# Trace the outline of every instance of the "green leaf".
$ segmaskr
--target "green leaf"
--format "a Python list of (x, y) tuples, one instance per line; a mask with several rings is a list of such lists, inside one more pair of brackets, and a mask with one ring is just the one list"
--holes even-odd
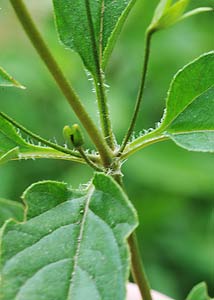
[(1, 198), (0, 199), (0, 227), (3, 225), (6, 220), (10, 219), (14, 219), (18, 221), (22, 221), (24, 212), (23, 207), (21, 204), (15, 201), (8, 200)]
[(183, 15), (179, 20), (180, 21), (192, 16), (199, 14), (203, 12), (205, 12), (214, 11), (214, 9), (211, 7), (199, 7), (201, 8), (197, 8), (190, 11), (184, 14)]
[(23, 86), (7, 73), (4, 69), (0, 67), (0, 86), (15, 87), (22, 88), (20, 89), (25, 89), (25, 87)]
[(209, 7), (205, 7), (197, 8), (184, 14), (184, 12), (189, 3), (189, 0), (180, 0), (175, 3), (171, 5), (172, 1), (170, 0), (161, 0), (155, 11), (152, 21), (148, 29), (152, 32), (167, 28), (178, 22), (182, 21), (182, 20), (192, 16), (200, 13), (209, 11), (213, 11), (213, 8)]
[(171, 5), (172, 1), (173, 0), (161, 0), (158, 5), (154, 13), (153, 20), (152, 18), (151, 26), (155, 25), (161, 18), (166, 12)]
[(186, 300), (210, 300), (210, 297), (208, 295), (207, 286), (205, 282), (201, 282), (203, 283), (200, 283), (193, 288), (188, 296)]
[(145, 134), (134, 140), (126, 147), (124, 157), (128, 156), (136, 151), (154, 143), (165, 140), (170, 138), (178, 145), (190, 151), (214, 152), (214, 69), (214, 51), (204, 54), (180, 70), (175, 76), (170, 86), (167, 99), (165, 112), (163, 117), (157, 128), (150, 132)]
[(1, 284), (2, 300), (33, 300), (52, 299), (57, 300), (68, 299), (77, 300), (81, 299), (94, 300), (106, 300), (111, 299), (124, 300), (126, 292), (125, 286), (128, 279), (130, 259), (126, 240), (137, 225), (136, 213), (119, 185), (106, 175), (97, 173), (94, 178), (89, 188), (85, 191), (74, 191), (67, 188), (67, 184), (47, 181), (34, 184), (24, 193), (23, 198), (27, 206), (26, 222), (18, 224), (11, 222), (5, 225), (2, 230), (1, 253)]
[(166, 112), (162, 123), (157, 131), (163, 133), (168, 136), (180, 146), (193, 151), (201, 151), (214, 152), (214, 117), (213, 119), (214, 111), (214, 51), (203, 55), (179, 71), (175, 77), (172, 83), (168, 94)]
[(33, 144), (24, 140), (14, 126), (9, 123), (1, 114), (0, 116), (0, 165), (7, 162), (12, 160), (25, 159), (45, 158), (56, 159), (61, 159), (79, 161), (79, 159), (63, 153), (54, 149), (50, 147), (45, 147), (33, 145)]
[[(115, 1), (109, 0), (99, 0), (95, 1), (81, 0), (77, 0), (73, 1), (69, 0), (53, 0), (56, 19), (56, 23), (58, 30), (60, 39), (65, 46), (79, 53), (87, 69), (96, 77), (97, 73), (97, 66), (96, 57), (100, 61), (100, 65), (105, 66), (108, 58), (112, 50), (116, 37), (120, 31), (125, 20), (129, 12), (137, 0), (119, 0)], [(88, 10), (87, 5), (89, 5), (92, 17), (93, 24), (91, 25), (88, 16)], [(93, 41), (95, 38), (95, 44)]]

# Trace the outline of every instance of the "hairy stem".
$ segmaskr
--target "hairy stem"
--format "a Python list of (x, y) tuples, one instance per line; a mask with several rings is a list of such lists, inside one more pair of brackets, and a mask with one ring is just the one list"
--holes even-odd
[(165, 134), (162, 134), (154, 136), (146, 135), (141, 137), (128, 144), (123, 153), (121, 156), (122, 159), (125, 159), (136, 152), (142, 149), (158, 142), (164, 141), (169, 139), (170, 138), (164, 135)]
[(77, 149), (79, 152), (81, 156), (89, 166), (93, 168), (94, 170), (99, 172), (103, 172), (104, 170), (95, 164), (84, 151), (85, 150), (81, 147), (78, 147)]
[[(114, 139), (112, 131), (110, 119), (109, 112), (105, 90), (104, 81), (103, 75), (101, 67), (101, 54), (98, 50), (94, 29), (91, 12), (89, 0), (85, 0), (85, 3), (90, 32), (93, 51), (94, 60), (96, 69), (96, 76), (94, 79), (95, 86), (96, 90), (98, 105), (100, 120), (102, 130), (105, 138), (109, 146), (113, 149), (114, 149)], [(99, 43), (103, 42), (102, 41), (101, 35), (99, 38)], [(103, 24), (101, 23), (101, 31), (100, 35), (102, 34), (102, 30)], [(103, 21), (103, 11), (102, 11), (102, 15), (101, 22), (104, 22)], [(104, 6), (101, 9), (104, 10)]]
[(128, 240), (129, 245), (131, 253), (132, 270), (132, 274), (134, 278), (134, 279), (138, 286), (143, 300), (152, 300), (151, 292), (150, 291), (150, 287), (147, 278), (142, 261), (139, 250), (138, 245), (137, 238), (135, 233), (136, 232), (132, 233)]
[(58, 86), (61, 90), (89, 135), (99, 152), (104, 165), (104, 166), (108, 167), (111, 163), (111, 152), (105, 140), (100, 133), (98, 129), (88, 114), (86, 110), (78, 97), (70, 85), (68, 81), (50, 51), (35, 25), (23, 1), (21, 0), (10, 0), (11, 3), (25, 31), (32, 43), (35, 48), (48, 69), (54, 78)]
[[(140, 291), (141, 297), (142, 295), (143, 300), (152, 300), (149, 283), (145, 272), (141, 256), (139, 250), (137, 239), (135, 232), (133, 232), (128, 239), (128, 243), (130, 248), (131, 256), (131, 269), (133, 277), (135, 282), (138, 286)], [(113, 176), (113, 177), (117, 182), (123, 189), (125, 192), (125, 186), (124, 188), (122, 177), (119, 173)]]
[(145, 85), (147, 72), (148, 68), (149, 59), (150, 55), (151, 39), (153, 31), (147, 31), (145, 40), (145, 44), (144, 61), (141, 79), (140, 87), (139, 89), (137, 98), (133, 115), (131, 121), (130, 125), (123, 141), (121, 147), (119, 151), (119, 155), (121, 155), (125, 148), (133, 132), (136, 122), (140, 109), (141, 104), (143, 96), (144, 89)]

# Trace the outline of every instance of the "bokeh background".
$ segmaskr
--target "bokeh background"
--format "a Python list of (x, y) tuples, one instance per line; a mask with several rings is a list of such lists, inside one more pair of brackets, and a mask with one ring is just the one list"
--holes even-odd
[[(152, 287), (155, 289), (179, 300), (183, 300), (192, 286), (201, 281), (208, 282), (210, 294), (214, 297), (214, 159), (214, 154), (188, 152), (167, 141), (150, 147), (139, 152), (123, 165), (124, 179), (129, 196), (139, 213), (140, 225), (137, 232), (141, 251)], [(13, 12), (8, 0), (0, 0), (0, 65), (28, 88), (24, 90), (0, 88), (0, 109), (8, 114), (33, 131), (51, 140), (55, 139), (63, 144), (62, 129), (65, 124), (71, 124), (78, 121), (26, 37)], [(143, 106), (137, 123), (136, 132), (145, 128), (154, 127), (155, 123), (160, 120), (163, 112), (167, 90), (173, 75), (187, 63), (203, 53), (214, 49), (214, 37), (213, 33), (214, 23), (213, 13), (206, 13), (185, 21), (159, 33), (154, 37), (150, 64)], [(118, 141), (121, 141), (129, 122), (135, 101), (141, 71), (145, 29), (149, 23), (158, 0), (138, 0), (127, 21), (117, 42), (107, 69), (108, 95), (114, 128)], [(61, 161), (38, 160), (34, 161), (11, 162), (0, 167), (0, 196), (11, 200), (20, 201), (21, 193), (33, 182), (46, 179), (65, 181), (75, 188), (88, 181), (93, 172), (88, 167)], [(51, 49), (94, 119), (97, 118), (95, 96), (80, 59), (77, 54), (65, 49), (58, 43), (50, 0), (26, 1)], [(214, 0), (194, 0), (189, 7), (214, 6)]]

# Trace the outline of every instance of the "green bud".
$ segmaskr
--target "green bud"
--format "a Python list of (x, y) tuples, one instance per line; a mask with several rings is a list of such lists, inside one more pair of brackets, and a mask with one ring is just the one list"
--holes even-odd
[(70, 127), (67, 124), (63, 129), (63, 133), (64, 137), (67, 141), (71, 141), (72, 145), (76, 148), (81, 147), (84, 143), (84, 138), (81, 130), (78, 124), (75, 124)]

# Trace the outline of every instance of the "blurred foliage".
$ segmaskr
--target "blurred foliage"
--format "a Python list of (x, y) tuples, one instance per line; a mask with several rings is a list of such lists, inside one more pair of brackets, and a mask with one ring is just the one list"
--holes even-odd
[[(214, 190), (214, 158), (213, 154), (191, 153), (179, 148), (171, 142), (163, 142), (141, 151), (124, 164), (124, 179), (128, 193), (139, 213), (140, 223), (138, 230), (139, 242), (152, 287), (173, 297), (182, 300), (196, 283), (204, 280), (208, 283), (211, 296), (214, 296), (214, 212), (213, 208)], [(0, 88), (1, 97), (0, 109), (17, 120), (25, 126), (45, 137), (63, 143), (62, 129), (65, 124), (72, 124), (77, 120), (24, 34), (7, 0), (1, 0), (0, 5), (0, 65), (27, 87), (26, 91), (20, 90)], [(201, 54), (214, 49), (214, 38), (213, 33), (214, 21), (212, 13), (204, 13), (159, 33), (154, 36), (151, 58), (143, 106), (138, 121), (136, 131), (155, 126), (162, 115), (167, 91), (170, 81), (177, 70)], [(141, 70), (145, 28), (150, 22), (157, 0), (145, 1), (138, 0), (118, 40), (107, 69), (107, 81), (110, 87), (108, 93), (113, 124), (119, 142), (121, 141), (130, 120), (137, 92)], [(92, 172), (88, 167), (66, 162), (38, 160), (39, 161), (14, 162), (0, 167), (0, 196), (8, 199), (20, 201), (20, 194), (32, 183), (39, 180), (47, 179), (67, 181), (74, 187), (89, 180)], [(50, 0), (29, 1), (27, 3), (51, 49), (90, 112), (95, 117), (97, 113), (95, 106), (95, 96), (79, 57), (74, 53), (65, 49), (58, 43), (55, 29)], [(214, 0), (194, 0), (190, 6), (214, 6)]]

